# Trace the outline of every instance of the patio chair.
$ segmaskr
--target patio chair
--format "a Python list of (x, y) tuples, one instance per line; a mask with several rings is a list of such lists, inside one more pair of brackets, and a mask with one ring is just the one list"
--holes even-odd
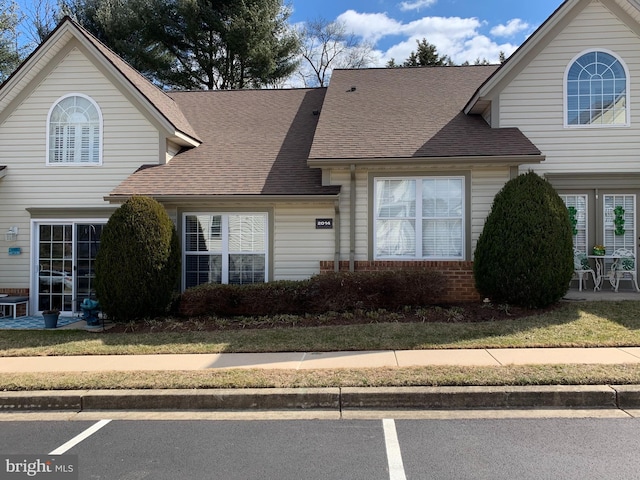
[(579, 291), (582, 291), (583, 287), (583, 283), (587, 278), (590, 273), (595, 285), (597, 285), (596, 275), (594, 271), (591, 267), (588, 261), (587, 254), (584, 252), (574, 248), (574, 273), (577, 277), (579, 285)]
[(613, 254), (615, 257), (619, 257), (614, 262), (611, 268), (611, 273), (615, 292), (618, 292), (619, 282), (625, 277), (629, 277), (628, 279), (633, 281), (636, 291), (640, 292), (640, 288), (638, 287), (636, 267), (635, 266), (635, 257), (633, 251), (623, 248), (621, 248), (616, 250)]

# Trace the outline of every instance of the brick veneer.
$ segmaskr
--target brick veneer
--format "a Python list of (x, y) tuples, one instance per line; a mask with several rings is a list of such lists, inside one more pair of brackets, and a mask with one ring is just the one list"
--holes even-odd
[[(473, 274), (473, 262), (467, 261), (355, 261), (355, 271), (370, 271), (416, 269), (428, 269), (438, 271), (445, 277), (447, 284), (444, 297), (444, 301), (453, 303), (457, 302), (478, 301), (481, 297), (475, 286)], [(334, 261), (320, 261), (320, 273), (334, 272)], [(340, 261), (339, 266), (340, 271), (349, 271), (349, 261)]]

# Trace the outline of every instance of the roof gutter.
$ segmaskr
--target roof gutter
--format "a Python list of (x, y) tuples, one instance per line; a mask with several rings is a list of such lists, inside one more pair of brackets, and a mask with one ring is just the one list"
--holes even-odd
[(162, 203), (188, 203), (212, 201), (220, 202), (227, 201), (237, 201), (258, 203), (285, 202), (302, 202), (306, 201), (311, 202), (325, 201), (329, 202), (338, 200), (339, 193), (334, 194), (314, 195), (167, 195), (145, 194), (116, 194), (103, 197), (106, 202), (113, 203), (123, 203), (130, 198), (137, 195), (150, 197)]
[(543, 162), (547, 157), (542, 154), (532, 154), (530, 155), (487, 156), (427, 157), (386, 157), (366, 158), (344, 159), (337, 158), (315, 159), (308, 159), (308, 167), (355, 166), (377, 166), (384, 165), (388, 166), (390, 162), (396, 162), (405, 165), (436, 166), (442, 168), (445, 163), (448, 167), (453, 166), (466, 167), (476, 165), (484, 166), (493, 165), (504, 165), (518, 166), (523, 164), (538, 163)]

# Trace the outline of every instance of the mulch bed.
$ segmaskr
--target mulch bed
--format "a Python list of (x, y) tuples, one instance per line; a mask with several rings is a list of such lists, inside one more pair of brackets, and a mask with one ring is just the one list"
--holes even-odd
[(562, 303), (558, 303), (541, 309), (529, 309), (512, 306), (487, 304), (480, 302), (470, 302), (466, 303), (452, 304), (440, 306), (432, 306), (406, 312), (362, 312), (316, 316), (298, 316), (284, 315), (276, 317), (265, 317), (226, 319), (220, 320), (215, 317), (175, 318), (166, 321), (156, 320), (127, 323), (117, 323), (106, 331), (109, 333), (121, 333), (132, 332), (139, 333), (162, 332), (208, 331), (260, 329), (271, 328), (333, 326), (392, 322), (399, 323), (427, 323), (431, 322), (452, 323), (466, 323), (509, 320), (540, 314), (557, 309)]

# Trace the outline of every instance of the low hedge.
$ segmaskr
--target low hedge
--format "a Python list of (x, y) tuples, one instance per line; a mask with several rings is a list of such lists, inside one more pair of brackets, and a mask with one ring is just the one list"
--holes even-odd
[(401, 271), (347, 272), (320, 274), (303, 281), (276, 281), (267, 283), (244, 285), (205, 284), (187, 290), (181, 295), (179, 311), (182, 316), (259, 316), (283, 314), (323, 313), (328, 311), (345, 312), (357, 309), (372, 310), (382, 309), (394, 310), (407, 306), (415, 307), (442, 303), (442, 295), (446, 287), (443, 275), (436, 271), (424, 270), (405, 270)]

